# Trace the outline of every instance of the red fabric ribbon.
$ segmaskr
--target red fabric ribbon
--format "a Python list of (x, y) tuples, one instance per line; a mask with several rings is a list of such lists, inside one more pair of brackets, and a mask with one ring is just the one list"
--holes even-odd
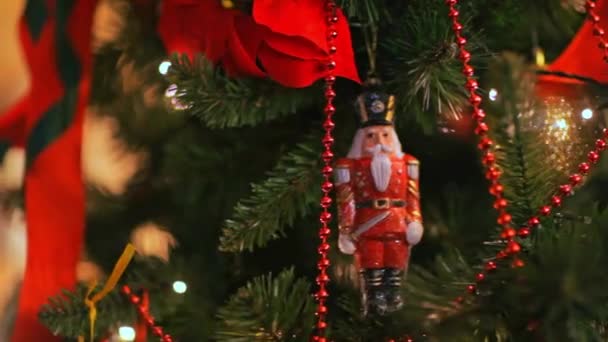
[[(326, 37), (327, 28), (324, 2), (316, 0), (254, 0), (253, 5), (253, 14), (249, 15), (238, 10), (224, 8), (219, 0), (164, 0), (162, 6), (158, 29), (160, 35), (169, 52), (187, 53), (191, 58), (198, 52), (213, 62), (222, 64), (227, 73), (232, 76), (268, 77), (285, 86), (297, 88), (309, 86), (317, 80), (327, 75), (326, 63), (330, 55)], [(355, 63), (348, 22), (339, 8), (336, 14), (338, 18), (336, 28), (339, 33), (336, 42), (337, 52), (333, 57), (337, 65), (334, 75), (360, 82)]]
[[(593, 24), (590, 20), (586, 20), (565, 50), (562, 53), (546, 70), (556, 72), (562, 72), (592, 79), (601, 83), (608, 83), (608, 67), (603, 58), (602, 50), (598, 48), (598, 39), (593, 34)], [(608, 29), (608, 1), (596, 1), (596, 7), (595, 11), (600, 17), (599, 25), (605, 29)], [(556, 80), (560, 82), (579, 83), (581, 82), (573, 79), (556, 78), (549, 76), (543, 76), (541, 80), (548, 81)]]

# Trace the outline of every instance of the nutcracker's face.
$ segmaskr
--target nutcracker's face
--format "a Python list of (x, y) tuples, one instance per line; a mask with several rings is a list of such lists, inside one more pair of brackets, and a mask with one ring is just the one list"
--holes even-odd
[(382, 152), (389, 155), (393, 155), (395, 153), (394, 148), (394, 134), (392, 126), (372, 126), (364, 128), (364, 138), (361, 152), (362, 156), (374, 156), (374, 150), (380, 146)]

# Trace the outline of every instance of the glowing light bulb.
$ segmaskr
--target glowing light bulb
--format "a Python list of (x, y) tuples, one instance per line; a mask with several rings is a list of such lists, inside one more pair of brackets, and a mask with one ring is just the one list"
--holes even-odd
[(496, 89), (492, 88), (489, 91), (488, 96), (491, 101), (495, 101), (497, 99), (498, 93)]
[(166, 91), (165, 94), (166, 97), (172, 97), (176, 95), (177, 91), (177, 85), (173, 84), (169, 86)]
[(164, 61), (160, 63), (158, 69), (160, 74), (165, 75), (166, 75), (168, 71), (172, 64), (170, 61)]
[(591, 119), (593, 117), (593, 113), (592, 109), (589, 108), (585, 108), (581, 113), (582, 118), (586, 120)]
[(185, 282), (181, 281), (175, 281), (173, 284), (173, 289), (176, 293), (181, 294), (185, 293), (187, 290), (187, 285)]
[(568, 125), (565, 119), (560, 119), (555, 122), (555, 126), (560, 129), (565, 129), (569, 126)]
[(119, 334), (119, 337), (121, 341), (134, 341), (136, 336), (136, 332), (135, 331), (132, 327), (128, 326), (123, 326), (118, 329)]

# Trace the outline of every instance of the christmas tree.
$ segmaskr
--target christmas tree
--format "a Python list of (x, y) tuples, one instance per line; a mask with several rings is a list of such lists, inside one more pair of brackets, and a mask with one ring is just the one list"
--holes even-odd
[[(78, 263), (77, 286), (55, 294), (38, 312), (38, 320), (51, 333), (68, 341), (89, 340), (91, 328), (97, 341), (308, 341), (319, 334), (332, 341), (604, 341), (608, 339), (607, 283), (608, 241), (605, 185), (607, 165), (601, 153), (606, 147), (608, 65), (602, 59), (607, 48), (602, 29), (608, 27), (608, 1), (472, 1), (414, 0), (410, 1), (338, 0), (339, 13), (322, 1), (285, 1), (244, 0), (154, 1), (99, 0), (93, 20), (90, 96), (83, 115), (82, 168), (86, 206), (83, 252)], [(419, 162), (419, 170), (407, 172), (410, 179), (418, 180), (423, 239), (410, 245), (407, 272), (397, 274), (403, 306), (389, 313), (365, 312), (367, 278), (359, 272), (356, 257), (339, 252), (338, 242), (344, 218), (338, 193), (331, 192), (329, 251), (319, 238), (324, 159), (327, 99), (331, 98), (335, 107), (331, 166), (348, 153), (360, 123), (357, 99), (374, 80), (379, 80), (382, 91), (392, 95), (395, 130), (406, 153)], [(332, 93), (326, 88), (327, 76), (313, 68), (318, 60), (309, 31), (324, 29), (334, 26), (338, 37), (323, 32), (321, 41), (338, 38)], [(114, 288), (96, 303), (96, 317), (92, 320), (90, 299), (102, 291), (128, 242), (138, 250)], [(6, 170), (1, 175), (6, 215), (23, 206), (24, 193)], [(0, 339), (10, 336), (17, 304), (0, 307)], [(319, 296), (320, 252), (330, 260), (325, 304), (315, 304)], [(5, 170), (19, 152), (15, 148), (6, 153)], [(29, 2), (25, 13), (47, 13)], [(471, 91), (480, 96), (481, 107), (471, 105)], [(14, 217), (2, 226), (23, 225), (23, 220)], [(259, 46), (255, 56), (247, 55), (254, 40)], [(19, 292), (14, 291), (6, 302), (17, 303)], [(298, 27), (297, 33), (279, 31), (289, 25)], [(475, 68), (469, 77), (462, 61)], [(328, 327), (319, 326), (319, 310)], [(310, 76), (299, 71), (310, 64)], [(329, 21), (312, 19), (319, 14)]]

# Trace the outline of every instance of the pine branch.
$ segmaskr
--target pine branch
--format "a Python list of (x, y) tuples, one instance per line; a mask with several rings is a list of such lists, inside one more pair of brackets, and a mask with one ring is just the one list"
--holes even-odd
[[(405, 13), (398, 18), (399, 22), (392, 26), (381, 42), (383, 49), (380, 53), (388, 56), (386, 60), (390, 77), (387, 81), (388, 85), (398, 97), (399, 112), (408, 114), (406, 122), (416, 122), (422, 126), (426, 132), (432, 132), (437, 118), (459, 118), (466, 103), (466, 95), (463, 85), (465, 80), (461, 70), (461, 62), (456, 58), (458, 53), (451, 30), (451, 26), (447, 16), (446, 7), (441, 0), (423, 1), (410, 1), (405, 8)], [(479, 42), (475, 34), (467, 33), (468, 42), (467, 46), (474, 58), (480, 58)], [(471, 29), (471, 13), (468, 8), (461, 11), (462, 21), (465, 28)], [(473, 64), (480, 64), (477, 60)]]
[(198, 56), (193, 63), (185, 56), (179, 57), (174, 55), (167, 79), (177, 87), (176, 99), (186, 108), (189, 113), (201, 119), (207, 126), (215, 128), (236, 127), (253, 125), (277, 119), (296, 112), (296, 110), (314, 104), (321, 99), (320, 90), (316, 87), (301, 89), (287, 88), (267, 79), (236, 79), (225, 76), (222, 71), (203, 57)]
[(268, 241), (282, 237), (284, 227), (292, 224), (296, 218), (305, 215), (318, 198), (317, 184), (320, 184), (319, 163), (320, 148), (317, 143), (320, 138), (313, 136), (280, 159), (278, 163), (270, 173), (268, 179), (260, 183), (252, 185), (252, 195), (240, 201), (235, 207), (233, 218), (226, 221), (220, 241), (220, 250), (234, 252), (246, 250), (250, 251), (257, 247), (263, 247)]
[[(63, 294), (49, 299), (49, 303), (44, 305), (39, 314), (39, 320), (55, 335), (74, 339), (80, 336), (89, 336), (89, 311), (84, 301), (87, 290), (87, 286), (81, 285), (74, 292), (64, 291)], [(101, 301), (97, 305), (98, 312), (97, 319), (95, 323), (95, 336), (104, 336), (119, 322), (135, 322), (136, 318), (136, 312), (134, 308), (127, 298), (115, 290), (110, 293)]]
[[(535, 213), (538, 208), (549, 201), (550, 197), (563, 182), (567, 182), (567, 175), (576, 170), (578, 160), (575, 156), (584, 156), (582, 131), (574, 130), (575, 123), (572, 112), (569, 116), (554, 117), (555, 104), (547, 103), (535, 96), (537, 84), (533, 71), (523, 59), (507, 53), (495, 62), (490, 69), (490, 84), (499, 84), (497, 99), (488, 110), (494, 116), (492, 125), (497, 127), (496, 131), (492, 132), (499, 146), (497, 153), (500, 168), (503, 172), (502, 180), (505, 187), (505, 196), (511, 204), (510, 211), (518, 225), (522, 224)], [(559, 109), (559, 115), (568, 114), (566, 110)], [(563, 120), (563, 126), (557, 126), (557, 121)], [(560, 138), (562, 134), (566, 134), (567, 139)], [(551, 163), (553, 167), (547, 167), (547, 162)]]
[[(118, 285), (101, 300), (97, 304), (97, 318), (95, 322), (95, 336), (102, 337), (106, 335), (119, 324), (134, 325), (138, 317), (136, 308), (125, 295), (121, 293), (120, 289), (123, 284), (128, 284), (131, 289), (136, 292), (140, 289), (146, 289), (150, 295), (150, 307), (154, 312), (154, 316), (158, 320), (172, 313), (180, 300), (177, 296), (167, 295), (168, 281), (176, 280), (174, 266), (165, 265), (162, 261), (153, 258), (137, 259), (124, 276), (124, 282)], [(49, 302), (42, 307), (39, 313), (39, 320), (54, 334), (62, 337), (75, 339), (79, 336), (89, 336), (89, 310), (84, 301), (86, 295), (88, 291), (88, 285), (79, 284), (74, 291), (63, 290), (61, 294), (49, 298)], [(102, 289), (103, 283), (94, 288), (93, 295)]]
[(256, 278), (240, 289), (231, 298), (226, 305), (219, 310), (218, 314), (219, 324), (215, 338), (219, 341), (243, 342), (256, 341), (306, 341), (312, 330), (314, 315), (314, 303), (309, 292), (310, 288), (309, 284), (303, 279), (295, 279), (294, 271), (292, 269), (284, 271), (274, 278), (271, 274)]

